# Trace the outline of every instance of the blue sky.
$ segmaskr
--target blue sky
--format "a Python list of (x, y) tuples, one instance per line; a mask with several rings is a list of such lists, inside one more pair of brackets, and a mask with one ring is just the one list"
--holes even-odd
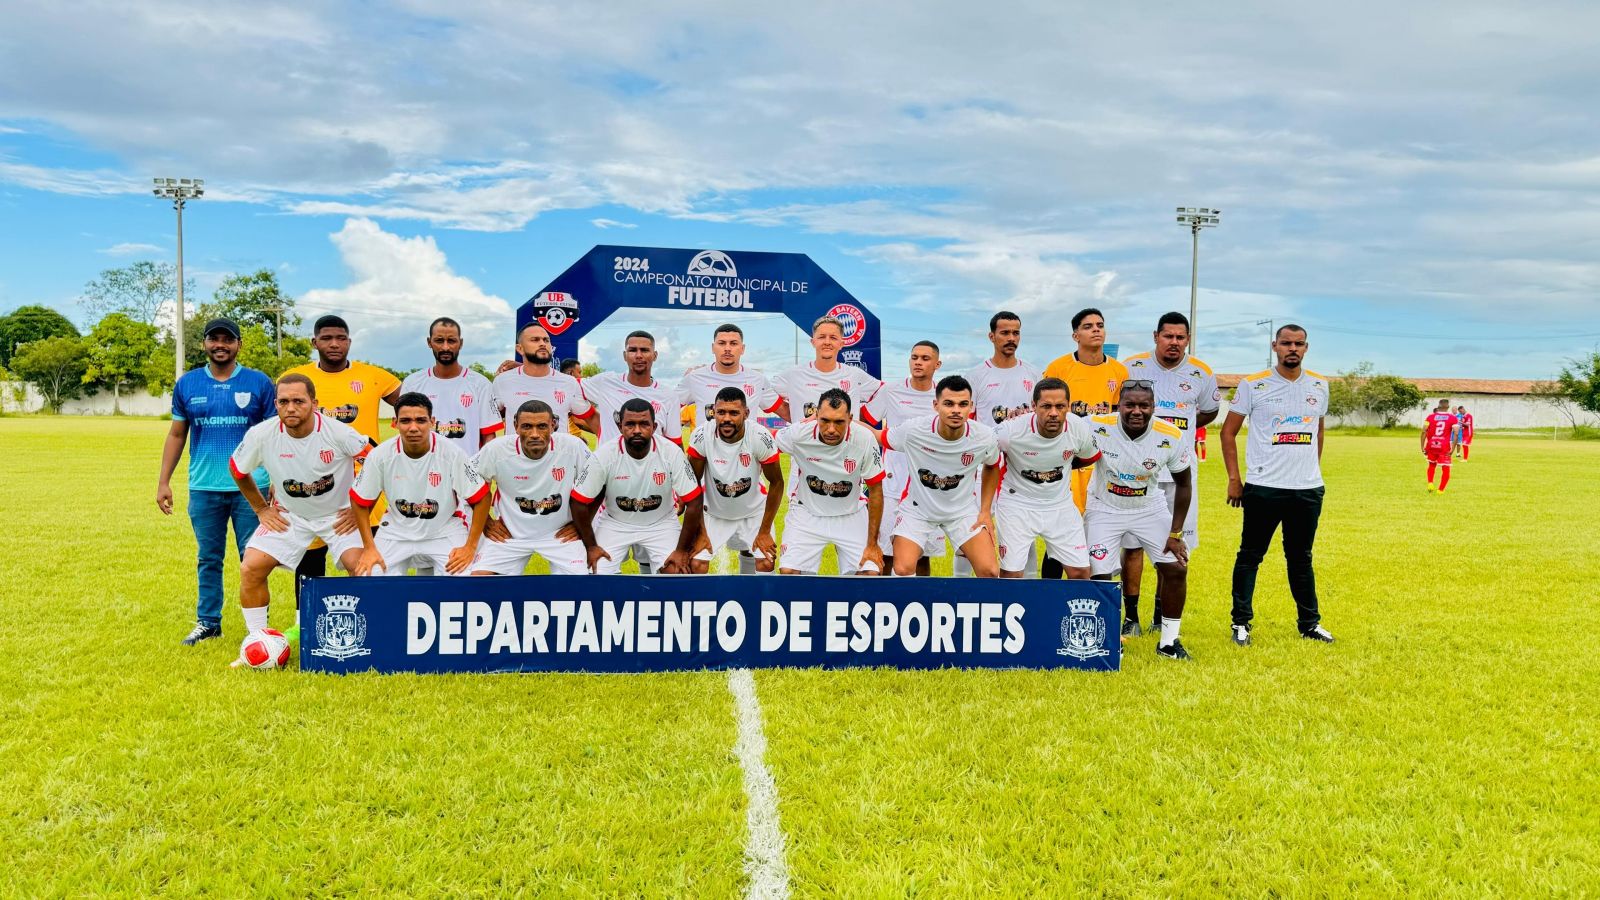
[[(1273, 3), (1107, 9), (1104, 4), (657, 4), (423, 3), (152, 2), (13, 5), (0, 44), (0, 309), (45, 302), (76, 316), (80, 289), (105, 267), (173, 256), (173, 213), (147, 193), (150, 176), (205, 177), (210, 194), (186, 212), (186, 263), (204, 295), (228, 272), (272, 267), (308, 312), (341, 311), (353, 321), (359, 355), (404, 368), (422, 364), (421, 330), (439, 312), (466, 321), (471, 356), (499, 359), (509, 347), (512, 309), (595, 243), (806, 252), (877, 312), (885, 326), (886, 375), (899, 374), (910, 343), (932, 336), (957, 368), (988, 354), (984, 323), (1001, 306), (1024, 314), (1024, 356), (1040, 364), (1070, 348), (1066, 319), (1086, 304), (1106, 310), (1114, 341), (1141, 349), (1161, 311), (1188, 308), (1189, 237), (1171, 215), (1177, 204), (1222, 207), (1223, 227), (1202, 235), (1199, 353), (1221, 371), (1253, 371), (1266, 361), (1264, 318), (1311, 328), (1311, 366), (1333, 373), (1364, 360), (1408, 376), (1546, 377), (1566, 358), (1600, 346), (1600, 120), (1591, 114), (1600, 10), (1591, 4), (1357, 3), (1304, 11)], [(642, 323), (662, 334), (664, 370), (705, 360), (712, 314), (677, 312), (613, 318), (584, 353), (612, 365), (623, 332)], [(750, 319), (749, 342), (777, 362), (792, 357), (794, 330), (782, 319)]]

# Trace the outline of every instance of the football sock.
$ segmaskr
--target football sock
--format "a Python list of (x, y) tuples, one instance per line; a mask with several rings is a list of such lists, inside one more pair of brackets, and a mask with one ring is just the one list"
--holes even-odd
[(1180, 631), (1180, 619), (1163, 617), (1160, 624), (1160, 635), (1159, 646), (1168, 646), (1178, 640)]
[(1430, 484), (1433, 482), (1437, 466), (1435, 463), (1430, 462), (1428, 465), (1427, 475), (1427, 479)]
[(1125, 619), (1128, 621), (1139, 622), (1139, 616), (1138, 610), (1139, 600), (1139, 595), (1135, 594), (1133, 595), (1125, 595), (1124, 599), (1125, 603)]
[(254, 633), (262, 631), (268, 627), (268, 605), (257, 608), (243, 608), (242, 612), (246, 627), (247, 633)]
[(1442, 472), (1439, 487), (1440, 492), (1444, 491), (1450, 479), (1450, 467), (1444, 466)]
[(1469, 458), (1470, 452), (1470, 445), (1463, 445), (1461, 449), (1462, 449), (1462, 458), (1465, 459)]
[(756, 558), (753, 556), (748, 556), (741, 553), (737, 555), (738, 557), (738, 573), (747, 575), (756, 573)]

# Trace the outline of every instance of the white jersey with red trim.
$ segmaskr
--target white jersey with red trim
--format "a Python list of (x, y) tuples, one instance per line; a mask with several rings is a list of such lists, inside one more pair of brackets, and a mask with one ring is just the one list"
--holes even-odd
[(996, 367), (991, 360), (985, 360), (964, 375), (972, 386), (976, 421), (997, 428), (1013, 416), (1032, 410), (1032, 394), (1034, 387), (1043, 377), (1038, 369), (1018, 359), (1013, 366), (1006, 368)]
[[(932, 384), (925, 390), (914, 388), (909, 377), (898, 382), (886, 382), (874, 401), (872, 409), (873, 417), (887, 429), (933, 412), (934, 392)], [(883, 465), (887, 473), (885, 487), (886, 499), (892, 503), (904, 494), (909, 471), (904, 454), (897, 450), (888, 450), (883, 452)]]
[(687, 502), (700, 495), (701, 489), (682, 449), (672, 442), (656, 437), (642, 459), (635, 459), (628, 454), (620, 438), (600, 446), (586, 464), (571, 494), (573, 501), (588, 503), (604, 494), (605, 517), (619, 524), (644, 527), (659, 525), (676, 517), (674, 501)]
[(406, 376), (400, 387), (400, 393), (416, 392), (424, 394), (432, 403), (437, 433), (455, 442), (456, 446), (469, 456), (477, 452), (482, 445), (483, 439), (505, 428), (491, 381), (476, 371), (464, 367), (461, 374), (452, 378), (443, 378), (434, 374), (434, 367), (430, 366)]
[(1156, 507), (1166, 509), (1166, 494), (1159, 488), (1160, 474), (1184, 471), (1191, 467), (1191, 453), (1184, 443), (1182, 433), (1174, 426), (1160, 419), (1152, 419), (1149, 426), (1139, 438), (1130, 437), (1122, 427), (1117, 414), (1091, 416), (1089, 423), (1095, 443), (1101, 455), (1094, 467), (1088, 492), (1087, 509), (1126, 511)]
[(349, 426), (316, 412), (311, 432), (303, 438), (291, 437), (278, 417), (251, 426), (230, 458), (231, 471), (237, 479), (261, 466), (265, 467), (271, 480), (275, 501), (290, 513), (307, 520), (333, 515), (350, 505), (349, 492), (355, 478), (355, 460), (370, 447), (367, 437)]
[(650, 403), (655, 413), (657, 435), (681, 446), (682, 432), (681, 407), (677, 391), (653, 379), (650, 385), (641, 387), (631, 384), (624, 375), (614, 372), (603, 372), (590, 377), (583, 382), (584, 395), (599, 409), (601, 431), (597, 447), (614, 442), (621, 437), (615, 416), (627, 399), (640, 398)]
[(818, 424), (813, 421), (796, 423), (779, 430), (774, 437), (777, 447), (791, 456), (792, 463), (790, 477), (794, 484), (791, 501), (805, 507), (815, 516), (837, 516), (853, 514), (862, 508), (861, 485), (882, 483), (885, 475), (878, 443), (870, 429), (848, 425), (844, 439), (837, 445), (826, 444), (818, 435)]
[[(1153, 382), (1156, 403), (1155, 414), (1157, 418), (1175, 426), (1184, 436), (1186, 449), (1194, 451), (1198, 414), (1219, 411), (1221, 394), (1212, 370), (1203, 361), (1186, 355), (1170, 370), (1148, 351), (1123, 360), (1131, 380), (1147, 379)], [(1160, 479), (1164, 482), (1171, 481), (1168, 473)]]
[(838, 363), (832, 371), (824, 372), (817, 369), (813, 361), (784, 371), (773, 379), (773, 387), (788, 402), (792, 420), (796, 421), (814, 417), (820, 395), (829, 389), (838, 388), (850, 395), (852, 418), (859, 418), (872, 424), (877, 424), (872, 404), (883, 386), (882, 382), (859, 367)]
[(549, 374), (541, 376), (528, 375), (521, 367), (498, 374), (493, 383), (494, 397), (502, 412), (505, 432), (509, 435), (515, 435), (515, 415), (522, 404), (529, 400), (541, 400), (551, 407), (555, 414), (554, 432), (567, 432), (568, 416), (583, 418), (594, 408), (577, 379), (553, 370)]
[(405, 453), (401, 436), (391, 437), (369, 453), (350, 493), (351, 500), (363, 507), (371, 508), (383, 493), (388, 498), (383, 520), (383, 535), (396, 540), (420, 541), (461, 536), (461, 521), (454, 518), (456, 510), (482, 500), (488, 493), (488, 485), (471, 466), (469, 457), (447, 439), (441, 440), (437, 434), (429, 434), (429, 450), (416, 458)]
[(1047, 438), (1039, 432), (1036, 412), (1010, 419), (996, 430), (997, 441), (1007, 464), (998, 497), (1005, 503), (1041, 509), (1052, 509), (1073, 504), (1071, 468), (1074, 458), (1093, 462), (1098, 456), (1092, 429), (1085, 418), (1067, 414), (1062, 429), (1054, 438)]
[(912, 514), (928, 522), (945, 522), (975, 515), (979, 507), (979, 480), (976, 476), (986, 466), (999, 464), (1000, 453), (993, 429), (968, 420), (962, 435), (956, 440), (947, 440), (938, 432), (939, 416), (930, 415), (895, 426), (885, 434), (885, 447), (905, 453), (911, 473), (900, 508), (901, 515)]
[(712, 365), (694, 367), (686, 372), (677, 386), (680, 403), (695, 407), (695, 420), (697, 425), (710, 421), (716, 395), (722, 388), (735, 387), (742, 391), (745, 395), (751, 419), (761, 413), (772, 413), (780, 404), (780, 398), (763, 372), (741, 366), (733, 373), (722, 373)]
[(740, 519), (763, 514), (765, 506), (766, 489), (762, 476), (762, 466), (779, 460), (779, 452), (772, 434), (762, 427), (746, 425), (742, 438), (735, 444), (722, 442), (714, 422), (697, 426), (686, 445), (686, 453), (691, 457), (706, 460), (706, 513), (724, 519)]
[(495, 441), (483, 448), (472, 461), (473, 467), (484, 480), (494, 482), (496, 515), (515, 539), (547, 539), (571, 521), (569, 496), (591, 454), (585, 441), (568, 433), (553, 433), (546, 453), (538, 460), (527, 457), (517, 438)]

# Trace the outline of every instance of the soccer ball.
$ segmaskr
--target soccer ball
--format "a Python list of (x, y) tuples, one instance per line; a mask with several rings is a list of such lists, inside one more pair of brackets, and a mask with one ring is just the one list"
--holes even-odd
[(276, 669), (287, 664), (291, 656), (291, 647), (286, 637), (278, 630), (269, 628), (246, 636), (240, 647), (240, 658), (251, 668), (265, 670)]

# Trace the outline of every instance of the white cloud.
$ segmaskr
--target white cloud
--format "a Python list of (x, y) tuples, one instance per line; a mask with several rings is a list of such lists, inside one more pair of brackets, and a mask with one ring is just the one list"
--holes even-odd
[(102, 249), (96, 252), (107, 255), (118, 256), (163, 254), (167, 253), (166, 249), (149, 243), (123, 242)]
[(638, 227), (636, 223), (629, 223), (601, 217), (590, 220), (590, 224), (597, 228), (604, 230), (612, 228), (627, 229), (633, 229)]

